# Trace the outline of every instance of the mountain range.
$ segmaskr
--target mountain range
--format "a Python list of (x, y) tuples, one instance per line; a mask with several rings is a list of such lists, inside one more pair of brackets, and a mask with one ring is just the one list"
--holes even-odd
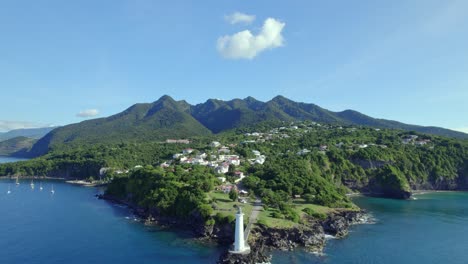
[(19, 156), (23, 156), (28, 155), (28, 152), (36, 141), (38, 140), (36, 139), (22, 136), (18, 136), (18, 137), (11, 138), (3, 141), (0, 141), (0, 156), (8, 156), (12, 155)]
[(457, 138), (468, 139), (468, 134), (438, 127), (428, 127), (406, 124), (390, 120), (373, 118), (353, 110), (347, 110), (339, 112), (330, 111), (313, 104), (292, 101), (282, 96), (277, 96), (267, 102), (259, 101), (252, 97), (227, 101), (212, 99), (200, 104), (192, 105), (183, 100), (177, 101), (166, 95), (152, 103), (142, 103), (134, 105), (122, 112), (108, 117), (90, 120), (57, 128), (53, 130), (37, 141), (29, 152), (28, 156), (40, 156), (52, 149), (69, 146), (78, 146), (84, 144), (152, 141), (170, 138), (183, 138), (209, 135), (240, 127), (256, 125), (261, 122), (294, 121), (300, 121), (309, 120), (322, 123), (350, 125), (358, 125), (382, 128), (401, 129)]
[(44, 127), (42, 128), (31, 128), (19, 129), (11, 130), (7, 132), (1, 132), (0, 135), (0, 142), (3, 141), (15, 138), (16, 137), (25, 137), (34, 139), (38, 139), (42, 137), (57, 127)]

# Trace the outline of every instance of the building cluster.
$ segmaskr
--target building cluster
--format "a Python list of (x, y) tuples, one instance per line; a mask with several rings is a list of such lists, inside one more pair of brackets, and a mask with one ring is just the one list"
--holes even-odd
[(402, 138), (402, 143), (406, 145), (407, 144), (412, 144), (422, 146), (427, 144), (431, 142), (429, 139), (419, 139), (419, 136), (415, 135), (409, 135)]
[(167, 138), (166, 143), (171, 144), (190, 144), (190, 140), (186, 139), (168, 139)]

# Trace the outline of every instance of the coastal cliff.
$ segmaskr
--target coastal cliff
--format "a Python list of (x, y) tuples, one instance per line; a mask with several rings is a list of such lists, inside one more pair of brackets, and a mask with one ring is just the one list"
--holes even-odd
[(330, 235), (338, 238), (342, 238), (348, 235), (349, 228), (355, 224), (366, 223), (368, 218), (366, 212), (361, 210), (337, 210), (331, 213), (324, 219), (317, 219), (309, 216), (304, 223), (292, 228), (275, 228), (269, 227), (259, 224), (252, 229), (248, 242), (251, 249), (248, 254), (233, 254), (229, 253), (228, 248), (232, 245), (234, 237), (234, 228), (233, 223), (224, 223), (211, 225), (207, 225), (203, 220), (201, 216), (194, 212), (191, 216), (189, 220), (172, 217), (168, 217), (160, 216), (156, 210), (145, 210), (133, 204), (108, 195), (98, 195), (98, 199), (103, 199), (112, 202), (127, 205), (139, 217), (145, 221), (145, 224), (190, 231), (195, 238), (208, 240), (226, 246), (226, 250), (220, 257), (218, 263), (225, 264), (238, 264), (265, 263), (271, 260), (269, 252), (273, 250), (292, 251), (300, 247), (312, 252), (321, 253), (326, 243), (326, 235)]
[(271, 250), (292, 251), (299, 247), (301, 247), (311, 252), (321, 253), (326, 243), (326, 235), (331, 235), (337, 238), (342, 238), (346, 236), (350, 227), (355, 224), (364, 223), (368, 220), (365, 211), (350, 211), (345, 210), (332, 213), (323, 220), (319, 220), (311, 218), (303, 225), (296, 227), (287, 229), (277, 228), (271, 228), (260, 225), (253, 229), (248, 243), (252, 250), (247, 254), (232, 254), (226, 251), (220, 258), (218, 263), (223, 264), (242, 264), (265, 263), (270, 261), (272, 257), (268, 254)]

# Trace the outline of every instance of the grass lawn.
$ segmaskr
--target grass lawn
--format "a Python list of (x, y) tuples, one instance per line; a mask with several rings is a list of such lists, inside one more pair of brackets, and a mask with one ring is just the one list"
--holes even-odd
[[(253, 206), (251, 203), (243, 204), (237, 202), (233, 202), (229, 197), (229, 194), (218, 191), (214, 191), (209, 193), (207, 199), (214, 200), (216, 201), (214, 203), (217, 208), (213, 211), (213, 215), (220, 213), (224, 215), (232, 215), (234, 216), (237, 211), (234, 207), (234, 205), (241, 205), (244, 213), (244, 217), (246, 224), (251, 213)], [(299, 224), (287, 219), (276, 218), (272, 217), (272, 213), (280, 211), (277, 209), (269, 208), (264, 210), (258, 215), (257, 223), (259, 222), (265, 224), (269, 227), (284, 228), (291, 228)], [(332, 212), (336, 209), (319, 205), (307, 203), (304, 199), (294, 199), (290, 206), (300, 215), (301, 219), (307, 215), (302, 211), (306, 208), (309, 208), (318, 213), (323, 214), (327, 214)]]
[[(272, 217), (273, 212), (279, 212), (279, 210), (271, 208), (262, 211), (258, 217), (258, 221), (265, 224), (270, 227), (285, 228), (291, 228), (299, 224), (286, 219), (276, 218)], [(314, 204), (306, 203), (303, 199), (296, 199), (292, 202), (291, 207), (303, 218), (306, 214), (302, 210), (306, 208), (312, 208), (315, 212), (320, 213), (326, 214), (331, 212), (335, 209), (327, 207)]]
[(237, 209), (233, 207), (235, 206), (233, 205), (241, 206), (244, 213), (244, 219), (247, 220), (250, 216), (253, 207), (251, 203), (243, 204), (238, 202), (234, 202), (229, 198), (229, 194), (221, 192), (222, 191), (213, 191), (208, 194), (208, 198), (211, 199), (215, 200), (216, 209), (213, 211), (214, 215), (218, 213), (220, 213), (226, 215), (232, 215), (234, 216), (237, 211)]
[(291, 228), (298, 224), (289, 220), (285, 219), (274, 218), (271, 216), (274, 211), (279, 211), (276, 209), (269, 208), (269, 209), (264, 210), (259, 214), (257, 223), (263, 223), (267, 226), (269, 227), (286, 228)]

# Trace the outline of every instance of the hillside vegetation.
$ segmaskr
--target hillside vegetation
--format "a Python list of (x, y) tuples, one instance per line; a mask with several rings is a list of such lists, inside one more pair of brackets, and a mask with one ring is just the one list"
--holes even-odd
[(33, 145), (37, 140), (36, 139), (20, 136), (21, 137), (16, 137), (3, 141), (0, 142), (0, 156), (8, 156), (14, 154), (21, 156), (21, 154), (27, 153), (31, 148)]
[[(210, 223), (228, 221), (226, 217), (233, 214), (233, 210), (217, 216), (219, 208), (223, 208), (229, 203), (216, 201), (215, 190), (225, 188), (220, 178), (232, 183), (237, 181), (236, 172), (242, 172), (245, 176), (240, 187), (246, 189), (251, 197), (257, 196), (261, 198), (268, 210), (261, 214), (261, 219), (269, 223), (286, 226), (301, 222), (306, 215), (320, 218), (324, 216), (312, 208), (355, 208), (346, 194), (354, 191), (387, 197), (405, 199), (411, 197), (411, 191), (421, 189), (450, 190), (468, 190), (468, 141), (390, 129), (377, 129), (364, 127), (328, 125), (311, 122), (284, 123), (279, 125), (263, 123), (255, 127), (237, 129), (215, 135), (195, 137), (190, 144), (172, 144), (160, 142), (104, 144), (86, 145), (68, 150), (55, 150), (41, 157), (26, 161), (0, 165), (0, 175), (13, 176), (29, 175), (102, 180), (109, 183), (108, 194), (144, 208), (156, 214), (181, 218), (196, 217)], [(217, 172), (218, 167), (229, 161), (228, 156), (240, 160), (240, 164), (230, 165), (228, 172)], [(213, 146), (212, 140), (220, 141)], [(183, 149), (191, 151), (182, 154)]]
[(36, 157), (47, 153), (52, 150), (70, 149), (85, 144), (96, 144), (139, 143), (151, 141), (163, 141), (169, 138), (181, 138), (211, 135), (234, 129), (249, 127), (262, 123), (309, 121), (338, 125), (360, 125), (374, 127), (408, 130), (431, 134), (460, 138), (468, 138), (467, 134), (437, 127), (424, 127), (404, 124), (394, 121), (373, 118), (352, 110), (348, 110), (341, 112), (333, 112), (312, 104), (295, 102), (279, 95), (268, 102), (261, 102), (251, 97), (226, 101), (210, 99), (204, 103), (196, 105), (191, 105), (184, 101), (176, 101), (168, 96), (163, 96), (154, 103), (136, 104), (121, 113), (105, 118), (90, 120), (57, 128), (38, 141), (26, 155), (30, 157)]

